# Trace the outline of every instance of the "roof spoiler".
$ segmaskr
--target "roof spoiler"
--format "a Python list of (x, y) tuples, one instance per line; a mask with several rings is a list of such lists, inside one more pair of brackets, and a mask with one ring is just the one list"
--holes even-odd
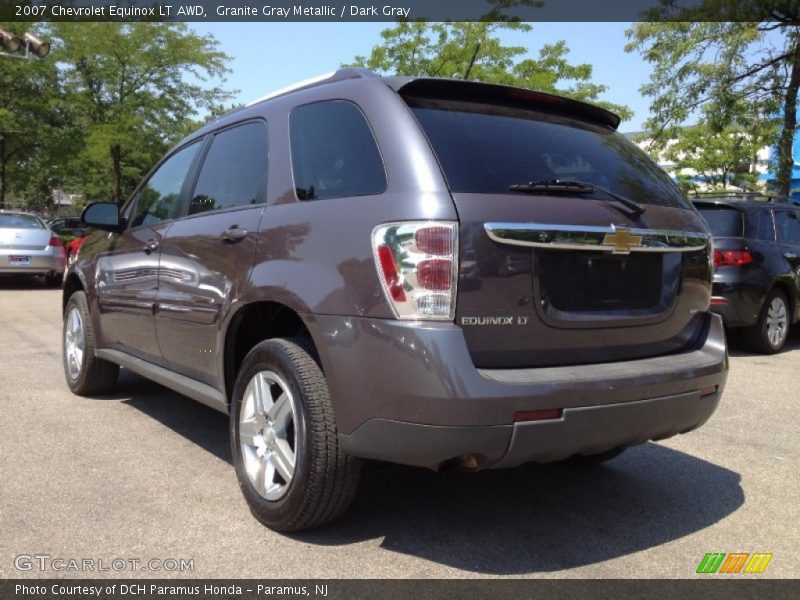
[(461, 100), (470, 100), (489, 103), (500, 102), (505, 105), (524, 107), (534, 107), (538, 110), (566, 115), (616, 129), (621, 120), (617, 114), (595, 105), (553, 94), (509, 86), (455, 79), (399, 77), (388, 77), (383, 80), (402, 96), (426, 98)]

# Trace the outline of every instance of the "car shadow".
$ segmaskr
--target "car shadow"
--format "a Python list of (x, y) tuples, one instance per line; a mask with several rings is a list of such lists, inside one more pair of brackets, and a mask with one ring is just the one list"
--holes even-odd
[(16, 275), (12, 276), (6, 275), (0, 275), (0, 291), (6, 290), (23, 291), (40, 291), (44, 289), (58, 289), (56, 288), (51, 288), (47, 286), (43, 277), (28, 275)]
[[(750, 351), (746, 346), (743, 338), (742, 331), (735, 329), (727, 329), (726, 334), (728, 345), (728, 349), (730, 357), (742, 357), (763, 356), (768, 357), (771, 356)], [(796, 323), (790, 329), (789, 334), (784, 346), (778, 354), (794, 350), (800, 349), (800, 323)]]
[[(289, 536), (308, 545), (344, 546), (382, 537), (382, 549), (422, 558), (459, 569), (486, 575), (530, 574), (556, 571), (597, 563), (651, 548), (702, 530), (735, 512), (745, 502), (739, 474), (688, 454), (652, 442), (632, 448), (618, 458), (602, 466), (590, 468), (562, 464), (525, 466), (514, 469), (469, 473), (453, 471), (443, 473), (392, 465), (365, 470), (354, 504), (342, 518), (328, 526)], [(220, 459), (231, 462), (226, 416), (128, 372), (122, 373), (118, 387), (128, 403)]]

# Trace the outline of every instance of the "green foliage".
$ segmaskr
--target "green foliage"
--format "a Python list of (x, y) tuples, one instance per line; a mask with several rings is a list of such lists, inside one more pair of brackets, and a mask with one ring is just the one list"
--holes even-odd
[(82, 133), (80, 149), (72, 161), (73, 185), (83, 189), (89, 198), (111, 198), (121, 202), (146, 172), (168, 148), (196, 126), (193, 120), (202, 109), (211, 110), (230, 98), (231, 93), (206, 85), (209, 80), (224, 77), (228, 58), (211, 38), (194, 34), (183, 23), (56, 23), (51, 25), (50, 32), (59, 61), (63, 61), (63, 75), (73, 123)]
[[(8, 200), (25, 203), (31, 201), (46, 205), (49, 195), (48, 182), (60, 176), (59, 169), (55, 167), (69, 142), (69, 134), (66, 128), (63, 95), (58, 71), (53, 61), (23, 60), (0, 56), (0, 208)], [(0, 27), (21, 35), (25, 31), (39, 33), (38, 29), (30, 24), (0, 23)]]
[(712, 190), (725, 190), (731, 186), (741, 189), (750, 190), (755, 189), (757, 174), (750, 169), (759, 148), (763, 146), (763, 138), (735, 126), (729, 126), (721, 131), (716, 131), (704, 120), (696, 125), (684, 128), (673, 143), (668, 145), (663, 153), (664, 158), (674, 161), (678, 170), (690, 169), (696, 172), (695, 176), (678, 174), (678, 180), (682, 187), (692, 189), (696, 187), (692, 179), (696, 176), (702, 178), (705, 188)]
[(625, 120), (633, 115), (628, 107), (597, 100), (608, 89), (604, 85), (592, 83), (592, 66), (587, 64), (572, 65), (568, 59), (569, 50), (564, 41), (545, 45), (539, 49), (537, 58), (522, 58), (528, 51), (524, 46), (505, 46), (495, 34), (500, 31), (514, 31), (531, 32), (532, 26), (526, 23), (510, 22), (467, 22), (445, 23), (404, 22), (380, 32), (383, 42), (372, 49), (369, 56), (356, 56), (351, 66), (362, 66), (383, 74), (456, 78), (518, 86), (562, 95), (585, 101), (594, 102), (616, 112)]
[[(640, 91), (651, 98), (652, 117), (645, 125), (657, 145), (663, 146), (667, 140), (677, 136), (683, 123), (700, 115), (705, 128), (714, 135), (737, 128), (752, 132), (765, 143), (778, 142), (778, 177), (780, 189), (787, 193), (793, 163), (792, 144), (796, 125), (797, 93), (800, 86), (800, 14), (796, 0), (781, 2), (757, 2), (753, 0), (707, 0), (690, 9), (678, 9), (675, 2), (667, 0), (664, 7), (653, 15), (684, 18), (685, 22), (645, 22), (636, 24), (627, 32), (629, 40), (626, 51), (638, 51), (653, 67), (650, 80)], [(738, 22), (717, 22), (719, 15), (737, 14)], [(741, 22), (742, 14), (752, 14), (753, 22)]]

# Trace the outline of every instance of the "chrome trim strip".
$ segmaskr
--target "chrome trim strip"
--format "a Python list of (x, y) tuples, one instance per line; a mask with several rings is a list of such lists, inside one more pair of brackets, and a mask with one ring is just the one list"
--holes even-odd
[(570, 250), (593, 250), (618, 254), (627, 254), (631, 252), (688, 252), (702, 250), (708, 246), (710, 235), (701, 232), (631, 228), (620, 226), (592, 226), (532, 223), (488, 222), (484, 226), (485, 231), (492, 240), (499, 243), (518, 246)]

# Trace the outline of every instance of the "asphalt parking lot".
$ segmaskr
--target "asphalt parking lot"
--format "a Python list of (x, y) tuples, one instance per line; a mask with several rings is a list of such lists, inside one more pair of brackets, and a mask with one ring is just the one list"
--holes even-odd
[(0, 425), (0, 577), (82, 576), (164, 576), (168, 573), (148, 571), (88, 573), (20, 571), (15, 568), (16, 556), (42, 554), (68, 559), (194, 559), (194, 571), (174, 575), (201, 577), (583, 577), (691, 577), (706, 552), (768, 552), (774, 555), (764, 574), (747, 577), (798, 577), (800, 548), (800, 436), (796, 430), (800, 389), (800, 337), (796, 331), (783, 354), (766, 358), (732, 348), (731, 372), (720, 409), (703, 428), (687, 435), (634, 448), (604, 467), (588, 471), (563, 465), (529, 466), (507, 471), (437, 473), (389, 465), (366, 472), (355, 504), (344, 518), (326, 528), (289, 536), (272, 533), (252, 519), (238, 489), (229, 454), (226, 416), (124, 371), (113, 396), (91, 399), (73, 396), (65, 385), (61, 363), (60, 290), (49, 290), (37, 281), (0, 280)]

